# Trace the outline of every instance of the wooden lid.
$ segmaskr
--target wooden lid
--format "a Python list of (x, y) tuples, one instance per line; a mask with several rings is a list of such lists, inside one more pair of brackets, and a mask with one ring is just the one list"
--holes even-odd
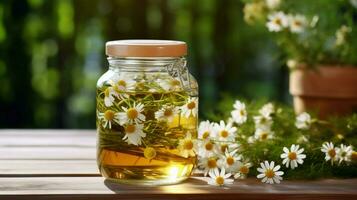
[(110, 41), (106, 43), (106, 55), (110, 57), (179, 57), (187, 55), (187, 47), (186, 43), (181, 41), (165, 40), (118, 40), (114, 41)]

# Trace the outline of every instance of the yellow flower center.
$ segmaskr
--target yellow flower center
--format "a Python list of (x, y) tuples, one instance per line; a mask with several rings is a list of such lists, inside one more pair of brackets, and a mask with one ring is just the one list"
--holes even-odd
[(266, 132), (262, 132), (264, 133), (261, 133), (260, 137), (262, 140), (266, 140), (268, 137), (268, 133)]
[(221, 137), (225, 138), (228, 137), (229, 134), (228, 131), (224, 130), (223, 129), (220, 133)]
[(193, 147), (193, 142), (191, 140), (187, 140), (185, 141), (183, 146), (185, 150), (191, 150)]
[(281, 19), (280, 18), (276, 18), (274, 21), (275, 24), (281, 25), (282, 23)]
[(210, 133), (211, 132), (205, 131), (202, 136), (203, 139), (207, 139), (209, 137)]
[(295, 26), (299, 26), (299, 28), (302, 24), (301, 21), (295, 20), (294, 23)]
[(114, 119), (115, 113), (111, 110), (107, 110), (106, 112), (105, 110), (104, 117), (107, 121), (112, 121)]
[(240, 110), (240, 115), (243, 116), (245, 115), (245, 111), (244, 110)]
[(294, 152), (289, 152), (288, 154), (288, 158), (291, 160), (296, 160), (297, 158), (297, 154)]
[(125, 132), (129, 134), (134, 133), (136, 129), (136, 126), (131, 124), (129, 126), (128, 124), (125, 128)]
[(195, 102), (191, 101), (191, 102), (187, 104), (187, 108), (191, 110), (195, 108), (196, 106)]
[(219, 185), (223, 185), (224, 183), (224, 178), (220, 176), (216, 177), (216, 183)]
[(167, 108), (166, 110), (165, 108), (164, 115), (165, 117), (169, 117), (173, 115), (173, 112), (171, 108)]
[(212, 158), (210, 158), (209, 160), (208, 158), (207, 164), (208, 168), (213, 169), (211, 168), (216, 168), (217, 167), (217, 163), (216, 159)]
[(267, 169), (265, 172), (265, 176), (268, 178), (273, 178), (275, 176), (275, 172), (271, 169)]
[(336, 156), (336, 151), (333, 149), (329, 149), (331, 150), (327, 150), (329, 151), (327, 152), (330, 157), (333, 158)]
[(147, 147), (146, 149), (145, 147), (144, 154), (145, 158), (149, 159), (150, 160), (154, 158), (155, 156), (156, 158), (156, 151), (155, 149), (151, 147)]
[(225, 152), (228, 147), (228, 145), (227, 144), (223, 144), (219, 147), (221, 147), (221, 152)]
[(240, 173), (244, 174), (248, 174), (249, 172), (249, 168), (246, 166), (242, 166), (242, 168), (241, 166), (239, 170), (240, 172)]
[(127, 84), (126, 83), (124, 80), (120, 80), (116, 83), (120, 86), (126, 87)]
[(136, 119), (137, 118), (139, 113), (138, 112), (135, 108), (131, 108), (127, 110), (127, 117), (130, 119)]
[(211, 151), (213, 148), (213, 144), (210, 142), (209, 142), (205, 144), (205, 148), (206, 150)]
[(229, 157), (228, 158), (227, 156), (226, 161), (228, 165), (233, 165), (235, 161), (234, 160), (231, 156)]
[(180, 85), (180, 81), (175, 79), (174, 79), (171, 81), (171, 85), (174, 86), (179, 86)]

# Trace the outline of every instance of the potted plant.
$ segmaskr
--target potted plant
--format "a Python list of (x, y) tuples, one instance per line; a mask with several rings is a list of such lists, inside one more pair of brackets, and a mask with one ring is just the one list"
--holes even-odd
[(322, 118), (334, 114), (345, 114), (357, 111), (357, 16), (357, 0), (337, 0), (333, 1), (319, 0), (312, 1), (308, 0), (245, 0), (244, 15), (245, 21), (250, 24), (259, 24), (265, 27), (272, 35), (279, 46), (283, 51), (287, 58), (287, 65), (290, 69), (290, 92), (293, 96), (295, 112), (299, 113), (306, 111), (317, 111)]

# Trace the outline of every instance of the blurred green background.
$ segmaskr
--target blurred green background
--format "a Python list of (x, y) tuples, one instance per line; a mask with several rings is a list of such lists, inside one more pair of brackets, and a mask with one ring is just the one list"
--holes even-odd
[(247, 25), (243, 20), (243, 3), (239, 0), (89, 0), (1, 0), (0, 6), (0, 127), (5, 128), (95, 128), (95, 93), (96, 81), (108, 68), (104, 51), (105, 42), (109, 40), (128, 39), (169, 39), (186, 41), (189, 46), (189, 69), (199, 81), (200, 91), (200, 106), (201, 118), (205, 117), (205, 112), (216, 105), (223, 93), (251, 100), (263, 98), (283, 102), (289, 102), (288, 87), (288, 72), (281, 60), (278, 48), (263, 29)]

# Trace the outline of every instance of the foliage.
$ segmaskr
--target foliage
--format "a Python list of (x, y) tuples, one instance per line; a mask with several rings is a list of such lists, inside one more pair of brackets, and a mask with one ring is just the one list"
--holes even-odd
[[(357, 167), (356, 152), (351, 154), (351, 161), (340, 164), (336, 161), (332, 165), (330, 161), (325, 161), (325, 153), (321, 152), (323, 142), (330, 142), (334, 143), (336, 147), (342, 144), (351, 145), (356, 148), (357, 142), (357, 114), (353, 114), (345, 117), (332, 117), (327, 120), (322, 120), (312, 117), (311, 124), (308, 129), (300, 129), (296, 127), (296, 115), (291, 107), (283, 104), (274, 104), (274, 113), (271, 115), (273, 123), (271, 128), (274, 133), (273, 138), (261, 140), (254, 138), (255, 132), (257, 128), (253, 118), (262, 114), (260, 110), (266, 102), (261, 100), (248, 103), (246, 108), (248, 117), (246, 122), (241, 125), (234, 123), (237, 128), (235, 142), (240, 144), (238, 154), (242, 154), (245, 159), (249, 159), (253, 166), (249, 174), (255, 177), (258, 173), (256, 170), (260, 163), (266, 160), (273, 161), (277, 164), (281, 165), (283, 159), (280, 157), (283, 152), (283, 147), (289, 148), (293, 143), (305, 149), (303, 153), (307, 155), (303, 164), (294, 169), (290, 169), (283, 166), (280, 170), (285, 171), (284, 179), (311, 179), (337, 177), (343, 178), (352, 177), (357, 177)], [(231, 121), (232, 104), (234, 103), (234, 98), (226, 95), (217, 107), (211, 110), (208, 119), (212, 121), (217, 121), (223, 119), (227, 119), (227, 121)]]
[(280, 48), (285, 52), (288, 59), (292, 59), (288, 63), (289, 67), (296, 67), (296, 63), (305, 63), (310, 65), (319, 64), (357, 65), (357, 56), (355, 53), (357, 50), (357, 38), (355, 33), (357, 29), (357, 24), (356, 20), (357, 12), (356, 0), (338, 0), (334, 1), (318, 0), (311, 1), (307, 0), (245, 0), (245, 9), (244, 7), (245, 20), (250, 24), (257, 24), (265, 26), (272, 34)]

